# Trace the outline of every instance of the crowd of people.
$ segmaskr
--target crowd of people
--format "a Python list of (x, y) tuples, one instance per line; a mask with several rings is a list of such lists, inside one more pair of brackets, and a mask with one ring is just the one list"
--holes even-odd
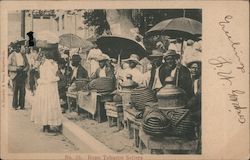
[(175, 85), (183, 89), (186, 93), (188, 97), (187, 107), (192, 111), (195, 119), (200, 123), (201, 97), (201, 41), (195, 42), (192, 40), (188, 40), (184, 43), (183, 54), (181, 54), (179, 39), (170, 41), (166, 47), (161, 41), (156, 42), (156, 46), (149, 56), (144, 58), (143, 62), (136, 53), (131, 54), (128, 59), (124, 59), (120, 62), (116, 59), (111, 58), (101, 51), (96, 44), (88, 53), (87, 59), (85, 62), (89, 64), (87, 68), (82, 65), (82, 59), (79, 53), (69, 56), (69, 50), (65, 50), (61, 55), (58, 51), (58, 45), (49, 45), (39, 48), (35, 46), (30, 47), (26, 44), (22, 44), (18, 42), (12, 43), (9, 55), (9, 63), (8, 67), (10, 80), (10, 86), (12, 86), (13, 96), (12, 106), (16, 111), (20, 106), (20, 109), (25, 109), (25, 98), (26, 90), (30, 92), (33, 100), (32, 109), (31, 120), (35, 122), (43, 125), (43, 132), (52, 132), (51, 126), (58, 126), (55, 131), (60, 131), (62, 123), (62, 114), (67, 109), (66, 98), (66, 92), (77, 87), (75, 82), (79, 79), (86, 79), (91, 80), (103, 77), (108, 77), (112, 79), (116, 87), (128, 78), (133, 80), (138, 86), (144, 86), (156, 91), (164, 87), (166, 78), (170, 76), (174, 78)]

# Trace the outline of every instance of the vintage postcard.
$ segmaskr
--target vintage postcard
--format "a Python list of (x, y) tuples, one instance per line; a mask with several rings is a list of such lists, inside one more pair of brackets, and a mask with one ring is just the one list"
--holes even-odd
[(8, 160), (21, 159), (26, 160), (30, 159), (95, 160), (146, 160), (157, 159), (161, 160), (170, 159), (223, 159), (245, 160), (249, 159), (249, 1), (149, 1), (110, 1), (106, 0), (94, 1), (79, 1), (75, 0), (61, 1), (9, 1), (1, 0), (0, 5), (0, 60), (1, 146), (1, 159)]

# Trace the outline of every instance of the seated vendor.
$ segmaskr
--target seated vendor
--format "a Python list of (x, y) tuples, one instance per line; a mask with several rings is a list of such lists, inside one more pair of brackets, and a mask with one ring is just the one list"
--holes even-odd
[(78, 55), (73, 55), (71, 61), (72, 67), (73, 65), (72, 71), (73, 69), (72, 74), (70, 81), (70, 85), (69, 90), (71, 86), (72, 88), (72, 86), (77, 79), (88, 78), (88, 73), (86, 69), (81, 65), (81, 57)]
[(115, 80), (114, 67), (112, 67), (112, 66), (108, 64), (109, 57), (107, 55), (103, 54), (99, 56), (96, 59), (97, 62), (98, 60), (99, 66), (91, 77), (91, 80), (96, 79), (102, 77), (108, 77), (114, 80), (115, 83)]
[(118, 75), (121, 77), (119, 77), (122, 81), (126, 80), (126, 76), (127, 74), (131, 74), (133, 78), (133, 80), (137, 83), (138, 83), (139, 86), (145, 84), (143, 83), (147, 80), (144, 77), (143, 73), (135, 66), (140, 65), (139, 58), (139, 56), (135, 54), (131, 54), (130, 58), (124, 60), (122, 61), (128, 64), (128, 68), (125, 69), (120, 72), (122, 73)]

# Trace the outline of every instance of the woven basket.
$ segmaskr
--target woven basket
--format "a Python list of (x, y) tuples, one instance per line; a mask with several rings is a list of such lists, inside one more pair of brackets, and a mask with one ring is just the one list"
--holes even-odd
[(172, 133), (174, 136), (187, 137), (193, 137), (194, 135), (194, 123), (192, 122), (191, 115), (189, 109), (176, 109), (172, 110), (169, 110), (165, 112), (166, 117), (170, 120), (171, 120), (172, 132)]
[(131, 103), (136, 110), (143, 111), (145, 108), (145, 103), (149, 102), (153, 102), (157, 101), (154, 91), (147, 88), (138, 88), (134, 89), (131, 93)]
[(143, 129), (146, 134), (148, 134), (152, 136), (165, 136), (169, 131), (171, 126), (170, 122), (160, 110), (156, 109), (153, 109), (149, 111), (145, 113), (144, 112), (143, 121)]
[(102, 78), (98, 78), (93, 80), (89, 83), (90, 90), (91, 89), (97, 90), (97, 92), (104, 92), (113, 91), (115, 87), (114, 87), (115, 85), (113, 81), (113, 79), (105, 77), (100, 77)]
[(88, 85), (89, 81), (90, 80), (83, 78), (85, 79), (76, 79), (75, 83), (76, 85), (76, 87), (78, 91), (83, 90), (83, 88), (84, 88)]

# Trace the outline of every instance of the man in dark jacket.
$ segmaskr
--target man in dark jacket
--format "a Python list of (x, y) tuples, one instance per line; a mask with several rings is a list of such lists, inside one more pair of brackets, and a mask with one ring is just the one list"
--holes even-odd
[(70, 84), (74, 83), (76, 80), (77, 79), (88, 78), (88, 73), (86, 69), (80, 64), (81, 60), (81, 57), (78, 55), (73, 55), (71, 60), (73, 68), (71, 79)]
[(159, 72), (160, 76), (160, 80), (163, 85), (165, 85), (165, 78), (169, 76), (172, 76), (174, 79), (176, 87), (177, 86), (181, 88), (186, 92), (187, 96), (188, 99), (193, 96), (192, 83), (190, 72), (187, 68), (179, 63), (179, 61), (180, 55), (178, 54), (173, 50), (168, 50), (165, 55), (164, 58), (165, 62), (164, 63), (161, 67)]

